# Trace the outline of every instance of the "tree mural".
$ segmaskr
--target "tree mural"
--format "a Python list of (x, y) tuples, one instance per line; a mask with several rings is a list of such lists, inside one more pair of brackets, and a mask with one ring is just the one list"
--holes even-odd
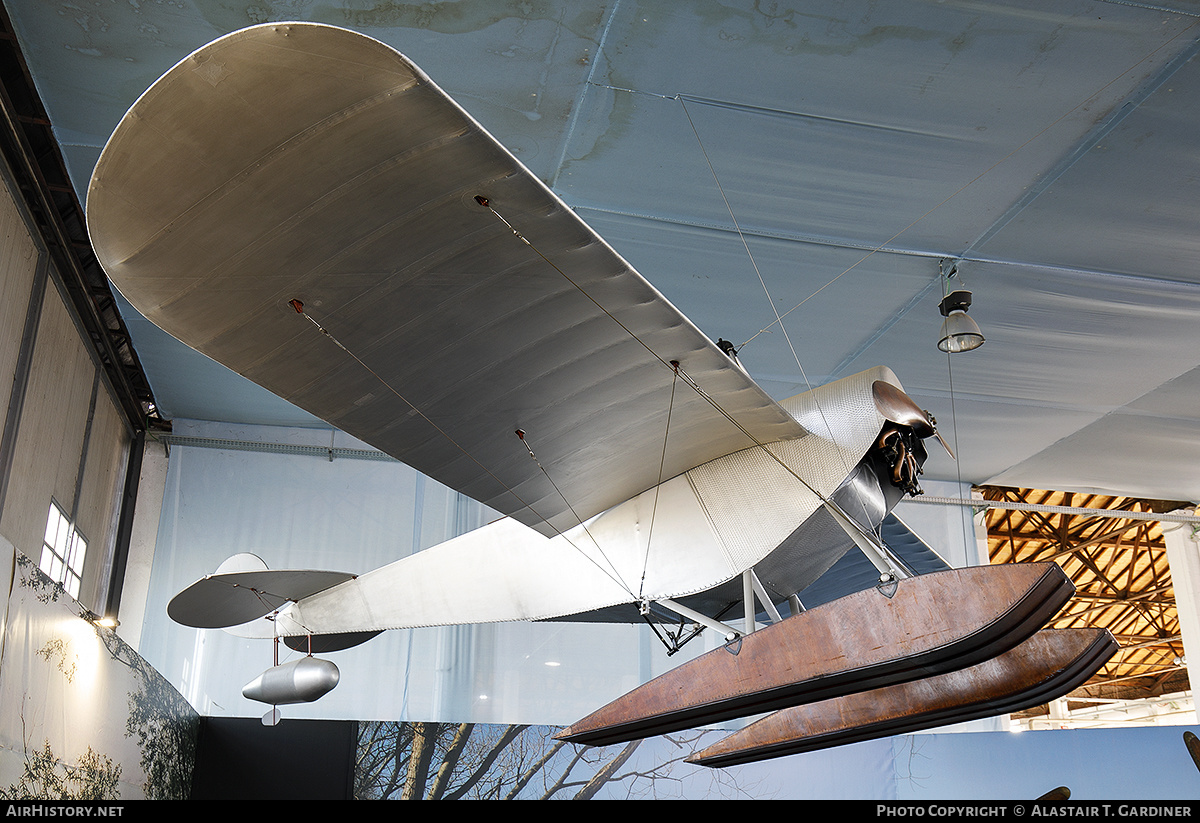
[(125, 734), (135, 741), (141, 753), (140, 762), (145, 775), (143, 789), (146, 799), (185, 799), (189, 795), (195, 762), (199, 717), (183, 697), (145, 661), (109, 631), (111, 638), (109, 647), (114, 659), (122, 660), (113, 648), (118, 643), (124, 653), (126, 663), (136, 673), (140, 688), (129, 692)]
[[(355, 798), (364, 799), (591, 799), (606, 787), (629, 797), (654, 797), (673, 794), (683, 760), (695, 750), (703, 733), (664, 736), (676, 753), (664, 759), (652, 758), (650, 765), (634, 763), (634, 756), (643, 740), (610, 747), (588, 747), (554, 740), (558, 727), (424, 722), (374, 722), (360, 724), (355, 775)], [(704, 772), (719, 794), (749, 796), (737, 783), (733, 772)]]
[(10, 800), (54, 799), (58, 800), (97, 801), (118, 798), (121, 767), (113, 764), (110, 758), (94, 751), (91, 747), (72, 764), (65, 763), (55, 756), (47, 739), (42, 748), (26, 755), (22, 776), (17, 782), (0, 791), (0, 798)]
[[(50, 631), (50, 627), (61, 627), (64, 608), (90, 624), (97, 643), (105, 650), (100, 675), (112, 688), (123, 691), (126, 697), (125, 734), (94, 740), (92, 745), (71, 764), (55, 753), (63, 731), (40, 727), (32, 734), (26, 732), (25, 704), (32, 699), (44, 700), (45, 695), (25, 693), (19, 696), (21, 733), (24, 754), (21, 778), (0, 790), (0, 797), (7, 799), (64, 799), (85, 800), (120, 799), (122, 775), (139, 765), (144, 776), (141, 786), (142, 796), (148, 799), (179, 799), (188, 797), (194, 765), (199, 717), (185, 699), (156, 671), (112, 630), (89, 623), (89, 614), (23, 555), (17, 554), (18, 570), (10, 596), (10, 610), (27, 610), (29, 629), (35, 636), (41, 631), (40, 645), (31, 649), (24, 666), (49, 666), (62, 683), (65, 714), (77, 723), (93, 723), (90, 713), (104, 710), (84, 700), (75, 710), (71, 690), (79, 675), (79, 652), (72, 644), (92, 642)], [(41, 749), (30, 749), (29, 737), (47, 736)], [(4, 672), (19, 677), (16, 660)]]

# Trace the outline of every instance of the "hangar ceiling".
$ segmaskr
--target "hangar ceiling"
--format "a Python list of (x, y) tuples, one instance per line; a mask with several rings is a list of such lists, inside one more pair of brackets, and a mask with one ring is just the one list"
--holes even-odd
[[(391, 44), (427, 71), (709, 335), (735, 341), (751, 374), (777, 399), (880, 363), (893, 367), (913, 397), (937, 416), (960, 460), (932, 454), (926, 476), (986, 484), (1198, 501), (1200, 349), (1194, 315), (1200, 304), (1197, 125), (1200, 120), (1200, 4), (1056, 0), (1048, 2), (635, 3), (631, 2), (397, 3), (196, 0), (173, 4), (86, 2), (8, 2), (8, 11), (81, 202), (94, 161), (122, 113), (163, 71), (205, 42), (243, 26), (269, 20), (300, 19), (348, 26)], [(176, 343), (128, 311), (126, 320), (164, 416), (317, 426), (318, 422)], [(949, 357), (936, 349), (943, 291), (964, 287), (975, 295), (970, 311), (988, 338), (982, 349)]]

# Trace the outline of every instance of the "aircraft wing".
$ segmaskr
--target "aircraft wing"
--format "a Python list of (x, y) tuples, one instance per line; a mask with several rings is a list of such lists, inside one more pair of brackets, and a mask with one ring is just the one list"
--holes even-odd
[(181, 61), (146, 92), (121, 121), (98, 162), (88, 193), (88, 227), (98, 257), (114, 284), (140, 312), (181, 341), (324, 420), (438, 480), (550, 536), (684, 471), (750, 445), (804, 436), (805, 431), (637, 272), (413, 64), (388, 46), (358, 33), (313, 23), (259, 25), (221, 38)]

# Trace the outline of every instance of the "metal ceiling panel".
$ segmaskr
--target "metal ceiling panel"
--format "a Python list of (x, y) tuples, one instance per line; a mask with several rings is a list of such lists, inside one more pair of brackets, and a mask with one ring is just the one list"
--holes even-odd
[[(929, 478), (1103, 490), (1134, 495), (1200, 500), (1188, 403), (1196, 398), (1185, 376), (1200, 368), (1200, 332), (1196, 327), (1197, 183), (1200, 5), (1191, 0), (1149, 4), (1087, 0), (837, 2), (770, 6), (745, 0), (694, 3), (550, 2), (514, 7), (467, 3), (375, 5), (338, 0), (315, 7), (240, 6), (217, 0), (194, 0), (185, 6), (142, 3), (63, 7), (49, 3), (11, 4), (10, 14), (81, 195), (96, 157), (124, 110), (167, 68), (213, 37), (283, 14), (350, 27), (382, 40), (412, 58), (703, 331), (741, 343), (767, 326), (741, 359), (775, 399), (879, 363), (893, 367), (910, 393), (957, 439), (958, 464), (932, 453), (925, 473)], [(162, 409), (172, 416), (292, 424), (305, 415), (128, 318)], [(988, 343), (949, 360), (935, 348), (940, 261), (958, 261)], [(783, 321), (802, 365), (798, 366), (774, 316), (792, 310)]]
[(612, 47), (591, 77), (556, 185), (574, 202), (614, 202), (632, 193), (644, 214), (685, 215), (698, 223), (730, 222), (707, 167), (710, 160), (744, 229), (929, 251), (968, 248), (1043, 175), (1188, 43), (1168, 44), (1192, 23), (1186, 16), (1157, 14), (1156, 27), (1147, 26), (1148, 10), (1106, 6), (1099, 15), (1088, 2), (975, 3), (820, 4), (773, 12), (751, 4), (621, 6), (607, 34)]
[(1194, 206), (1200, 198), (1200, 149), (1197, 145), (1195, 112), (1200, 110), (1200, 64), (1194, 59), (1200, 51), (1200, 43), (1192, 41), (1155, 77), (1150, 85), (1120, 109), (1047, 179), (1040, 181), (1022, 210), (979, 247), (980, 254), (1004, 259), (1030, 260), (1052, 266), (1200, 284), (1196, 261), (1200, 256), (1200, 214)]

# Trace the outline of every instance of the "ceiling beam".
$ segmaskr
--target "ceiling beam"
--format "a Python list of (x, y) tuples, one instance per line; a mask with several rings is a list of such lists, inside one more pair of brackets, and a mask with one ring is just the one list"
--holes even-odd
[(153, 394), (133, 347), (105, 275), (93, 253), (87, 233), (85, 213), (71, 184), (56, 138), (20, 48), (6, 9), (0, 4), (0, 148), (31, 217), (71, 303), (75, 315), (131, 431), (141, 432), (154, 408)]

